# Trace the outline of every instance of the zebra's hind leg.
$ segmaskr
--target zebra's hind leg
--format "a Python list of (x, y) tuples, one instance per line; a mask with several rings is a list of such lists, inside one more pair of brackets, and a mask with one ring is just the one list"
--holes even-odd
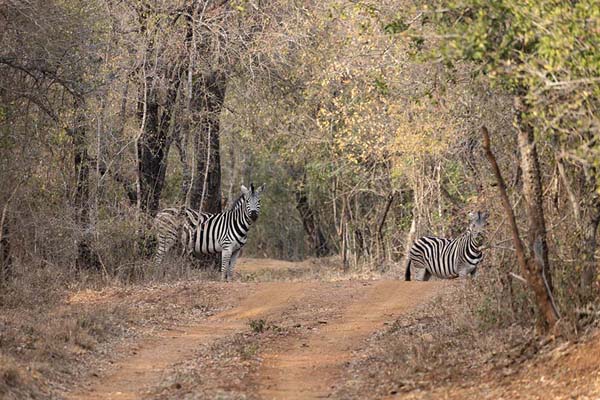
[(154, 222), (154, 226), (156, 231), (158, 246), (154, 259), (156, 263), (161, 263), (166, 253), (171, 249), (178, 239), (180, 222), (178, 214), (180, 210), (173, 208), (163, 210), (157, 215)]
[(158, 265), (162, 262), (165, 255), (175, 244), (177, 241), (177, 234), (170, 231), (159, 233), (158, 238), (158, 248), (155, 257), (155, 261)]
[(423, 281), (429, 281), (432, 275), (430, 271), (426, 269), (425, 270), (423, 278)]
[(431, 275), (425, 266), (424, 266), (420, 263), (416, 262), (412, 262), (411, 265), (411, 273), (413, 277), (413, 280), (420, 281), (424, 281), (429, 280), (429, 279)]

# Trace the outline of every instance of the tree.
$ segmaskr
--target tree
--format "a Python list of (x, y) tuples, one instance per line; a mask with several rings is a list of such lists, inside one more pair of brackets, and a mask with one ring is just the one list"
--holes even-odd
[[(546, 1), (522, 2), (510, 0), (491, 2), (468, 0), (455, 3), (436, 2), (434, 7), (445, 11), (431, 13), (433, 17), (445, 27), (444, 54), (451, 60), (463, 59), (475, 62), (483, 73), (494, 83), (515, 96), (515, 120), (524, 176), (524, 193), (528, 210), (530, 251), (533, 251), (534, 243), (538, 242), (542, 267), (538, 266), (537, 274), (541, 274), (551, 288), (551, 270), (548, 261), (544, 209), (541, 197), (542, 179), (536, 145), (539, 141), (556, 143), (554, 160), (562, 169), (573, 167), (573, 162), (567, 166), (561, 159), (578, 152), (582, 145), (595, 148), (593, 121), (597, 119), (597, 114), (591, 110), (591, 93), (600, 92), (600, 83), (595, 78), (600, 70), (600, 63), (594, 55), (600, 36), (599, 30), (588, 26), (598, 20), (600, 8), (595, 1), (569, 2)], [(595, 239), (597, 228), (598, 201), (583, 202), (572, 195), (571, 200), (578, 223), (586, 242), (581, 248), (586, 265), (581, 272), (581, 284), (588, 292), (596, 274), (591, 255), (595, 250)], [(587, 151), (581, 165), (596, 182), (595, 169), (587, 166), (595, 163), (593, 151)], [(596, 188), (588, 185), (585, 197), (597, 198)], [(585, 207), (585, 214), (591, 216), (584, 221), (575, 209)], [(563, 181), (574, 196), (574, 184), (565, 180), (563, 172)], [(547, 320), (545, 326), (550, 327), (553, 321)]]

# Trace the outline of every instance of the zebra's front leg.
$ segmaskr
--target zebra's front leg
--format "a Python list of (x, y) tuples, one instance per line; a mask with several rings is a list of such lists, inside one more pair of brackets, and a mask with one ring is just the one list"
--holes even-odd
[(229, 264), (227, 274), (229, 279), (233, 279), (233, 273), (234, 267), (236, 263), (240, 250), (239, 248), (232, 253)]
[(468, 279), (473, 277), (476, 270), (476, 266), (468, 265), (462, 265), (458, 267), (458, 274), (459, 278), (464, 279)]
[(226, 281), (230, 280), (229, 279), (228, 273), (229, 271), (229, 267), (232, 255), (232, 252), (230, 248), (224, 248), (221, 254), (221, 280)]

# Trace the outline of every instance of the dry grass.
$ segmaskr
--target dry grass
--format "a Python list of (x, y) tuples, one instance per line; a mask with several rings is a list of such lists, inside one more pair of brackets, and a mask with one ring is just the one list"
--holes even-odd
[(73, 381), (88, 373), (85, 365), (101, 365), (112, 357), (111, 352), (119, 343), (130, 341), (154, 329), (196, 318), (203, 318), (221, 304), (219, 283), (210, 281), (216, 273), (195, 270), (188, 265), (171, 262), (161, 271), (152, 266), (140, 267), (140, 274), (132, 280), (139, 283), (127, 283), (124, 276), (109, 277), (82, 272), (69, 275), (65, 269), (49, 267), (35, 269), (17, 268), (14, 277), (0, 286), (0, 399), (53, 398), (71, 385)]
[(341, 258), (338, 256), (332, 256), (323, 258), (310, 258), (301, 262), (288, 262), (274, 259), (248, 258), (241, 259), (236, 266), (236, 278), (244, 282), (294, 281), (309, 280), (331, 281), (348, 280), (361, 280), (376, 279), (382, 275), (375, 266), (367, 265), (361, 265), (360, 268), (354, 268), (348, 271), (344, 271)]
[(417, 308), (371, 338), (366, 348), (357, 353), (347, 369), (347, 378), (343, 386), (337, 389), (333, 398), (377, 398), (415, 391), (428, 391), (437, 386), (448, 384), (463, 385), (475, 381), (485, 373), (497, 366), (497, 357), (509, 355), (518, 344), (527, 343), (532, 332), (517, 324), (502, 326), (490, 323), (494, 311), (486, 308), (491, 303), (484, 301), (486, 294), (480, 290), (477, 284), (457, 280), (447, 292), (430, 302)]

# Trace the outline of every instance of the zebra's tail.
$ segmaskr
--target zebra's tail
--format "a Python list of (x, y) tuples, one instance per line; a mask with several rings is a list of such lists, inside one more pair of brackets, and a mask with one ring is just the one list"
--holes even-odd
[(409, 260), (408, 260), (405, 272), (405, 281), (410, 281), (411, 279), (411, 271), (410, 273), (411, 260), (409, 256)]

